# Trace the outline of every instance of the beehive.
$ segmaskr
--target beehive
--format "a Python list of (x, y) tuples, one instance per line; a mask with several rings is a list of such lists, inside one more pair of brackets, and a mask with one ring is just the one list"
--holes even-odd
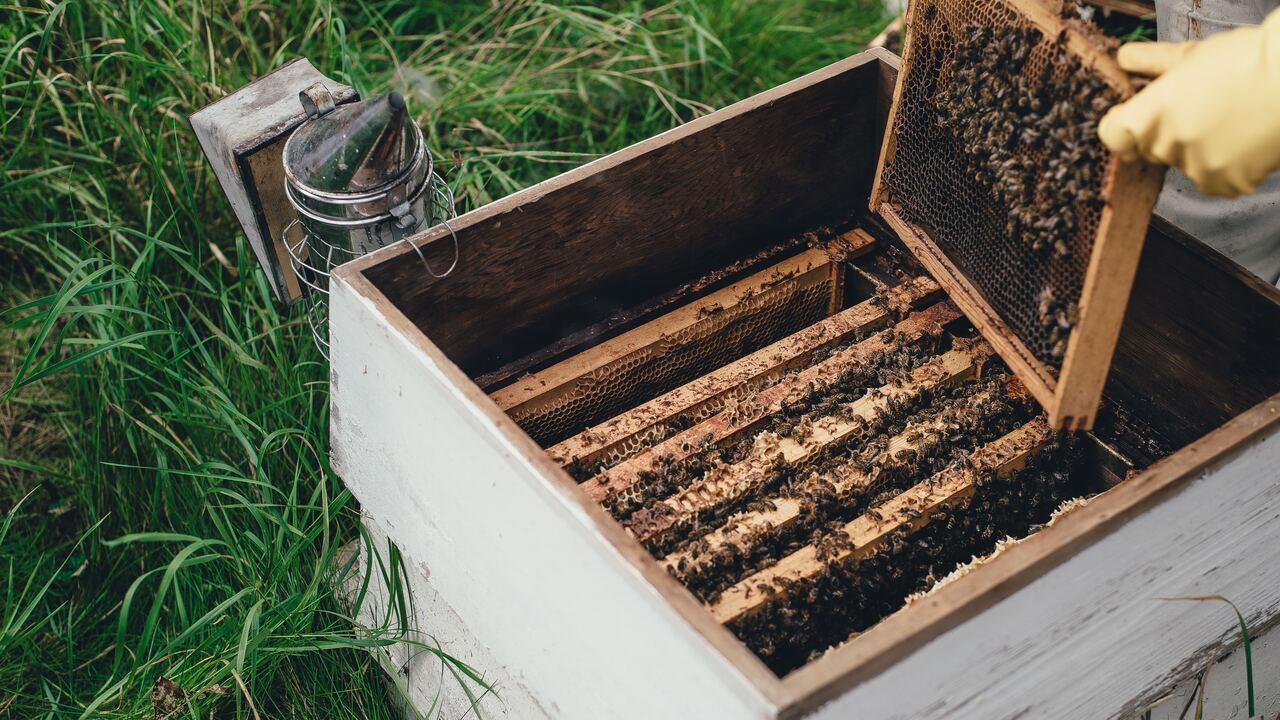
[[(1230, 628), (1192, 604), (1154, 602), (1155, 596), (1218, 593), (1232, 597), (1253, 623), (1268, 622), (1280, 603), (1280, 573), (1265, 550), (1279, 542), (1280, 380), (1274, 361), (1280, 326), (1278, 293), (1160, 221), (1149, 232), (1095, 431), (1071, 444), (1058, 439), (950, 297), (867, 207), (895, 80), (896, 58), (876, 52), (859, 55), (463, 216), (454, 225), (462, 250), (457, 272), (441, 282), (424, 277), (412, 248), (387, 248), (338, 270), (333, 293), (333, 462), (378, 533), (399, 545), (411, 585), (428, 590), (421, 631), (463, 645), (453, 649), (508, 686), (480, 702), (492, 713), (520, 717), (1010, 717), (1113, 717), (1137, 707), (1219, 648)], [(947, 524), (965, 522), (974, 499), (999, 506), (1011, 522), (998, 529), (1026, 538), (904, 608), (904, 595), (953, 570), (956, 553), (988, 550)], [(753, 333), (720, 332), (779, 305), (821, 309)], [(581, 403), (545, 434), (533, 412), (543, 391)], [(966, 426), (955, 457), (927, 458), (933, 430), (951, 422)], [(442, 227), (415, 239), (429, 259), (452, 250)], [(680, 340), (730, 337), (709, 360)], [(1059, 499), (1090, 497), (1042, 528)], [(439, 675), (409, 662), (409, 682), (436, 683)], [(621, 382), (634, 367), (647, 374), (644, 384)], [(756, 306), (750, 299), (777, 287), (780, 296)], [(603, 367), (604, 384), (575, 382)], [(1075, 447), (1070, 460), (1047, 451), (1054, 445)], [(768, 466), (751, 454), (762, 435)], [(1066, 473), (1061, 487), (1035, 479)], [(797, 301), (807, 286), (823, 301)], [(834, 371), (844, 387), (823, 386)]]

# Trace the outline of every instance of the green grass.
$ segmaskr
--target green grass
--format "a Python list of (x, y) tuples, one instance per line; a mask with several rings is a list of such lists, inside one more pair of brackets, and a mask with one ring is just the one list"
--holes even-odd
[[(365, 648), (402, 637), (397, 616), (359, 632), (332, 595), (337, 549), (359, 535), (358, 508), (327, 463), (327, 367), (310, 342), (303, 316), (277, 309), (185, 121), (188, 113), (298, 54), (368, 94), (396, 87), (407, 93), (464, 211), (857, 51), (884, 23), (877, 0), (713, 0), (652, 5), (609, 3), (605, 8), (521, 2), (246, 2), (26, 0), (0, 8), (0, 289), (0, 708), (0, 717), (153, 717), (151, 687), (163, 675), (194, 699), (182, 717), (394, 718), (398, 691), (383, 680)], [(394, 553), (380, 547), (381, 567), (395, 569)]]

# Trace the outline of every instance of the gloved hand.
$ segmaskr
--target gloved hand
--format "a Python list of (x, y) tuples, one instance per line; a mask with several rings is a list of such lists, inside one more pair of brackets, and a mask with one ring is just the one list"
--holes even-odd
[(1177, 166), (1205, 194), (1231, 196), (1251, 193), (1270, 172), (1280, 167), (1280, 9), (1271, 13), (1262, 25), (1235, 29), (1198, 41), (1179, 43), (1129, 43), (1120, 48), (1117, 61), (1126, 71), (1158, 78), (1131, 99), (1112, 108), (1098, 124), (1100, 140), (1118, 157), (1130, 161), (1140, 156), (1153, 162)]

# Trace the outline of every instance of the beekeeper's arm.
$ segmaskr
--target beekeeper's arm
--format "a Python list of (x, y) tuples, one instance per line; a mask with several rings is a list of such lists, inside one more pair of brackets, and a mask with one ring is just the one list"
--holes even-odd
[(1260, 26), (1238, 28), (1203, 40), (1180, 43), (1129, 43), (1120, 48), (1117, 61), (1127, 71), (1157, 78), (1131, 99), (1110, 109), (1097, 128), (1102, 142), (1119, 157), (1130, 160), (1137, 157), (1177, 167), (1205, 194), (1236, 196), (1253, 192), (1266, 175), (1280, 167), (1280, 10), (1272, 11)]

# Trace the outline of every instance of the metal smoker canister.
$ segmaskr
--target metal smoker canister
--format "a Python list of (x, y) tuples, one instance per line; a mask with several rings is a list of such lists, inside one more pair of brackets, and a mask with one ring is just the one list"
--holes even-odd
[(427, 193), (432, 177), (432, 162), (424, 143), (421, 130), (408, 114), (403, 96), (394, 92), (366, 101), (336, 107), (323, 86), (314, 85), (299, 97), (310, 118), (287, 139), (283, 155), (287, 195), (304, 228), (313, 265), (326, 269), (397, 241), (434, 222)]
[[(309, 118), (287, 139), (283, 152), (286, 195), (299, 218), (286, 229), (284, 242), (299, 280), (311, 290), (306, 313), (316, 345), (328, 356), (327, 302), (329, 273), (334, 267), (369, 252), (403, 240), (424, 227), (444, 223), (454, 216), (453, 197), (446, 184), (434, 173), (431, 157), (425, 146), (422, 131), (407, 113), (404, 97), (394, 92), (363, 102), (350, 103), (337, 108), (324, 85), (318, 83), (301, 92), (299, 98)], [(428, 273), (437, 279), (449, 275), (457, 264), (457, 237), (453, 234), (454, 260), (442, 274), (434, 271), (420, 248), (413, 246)], [(299, 224), (302, 228), (301, 239), (289, 234)]]

